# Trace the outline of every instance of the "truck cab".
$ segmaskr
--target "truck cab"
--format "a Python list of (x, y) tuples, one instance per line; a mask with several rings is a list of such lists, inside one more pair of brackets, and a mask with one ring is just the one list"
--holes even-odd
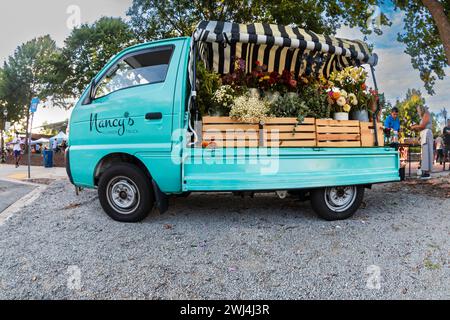
[(183, 37), (157, 41), (131, 47), (118, 54), (105, 66), (91, 82), (74, 108), (70, 121), (69, 147), (66, 154), (67, 171), (71, 182), (78, 188), (98, 188), (100, 204), (110, 217), (120, 222), (137, 222), (143, 220), (155, 205), (162, 211), (167, 210), (169, 196), (199, 192), (228, 191), (232, 192), (285, 191), (306, 193), (310, 194), (313, 207), (324, 219), (333, 220), (349, 218), (358, 208), (364, 195), (364, 189), (375, 183), (399, 181), (399, 156), (396, 150), (388, 147), (370, 148), (264, 148), (247, 146), (228, 148), (203, 148), (199, 142), (199, 131), (192, 128), (195, 114), (191, 108), (195, 99), (195, 66), (197, 50), (195, 37)]

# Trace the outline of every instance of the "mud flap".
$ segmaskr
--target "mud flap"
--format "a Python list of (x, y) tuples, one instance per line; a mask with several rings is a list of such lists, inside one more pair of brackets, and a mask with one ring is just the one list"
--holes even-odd
[(152, 179), (152, 184), (154, 192), (155, 201), (155, 205), (158, 210), (159, 210), (161, 215), (168, 211), (169, 202), (168, 199), (169, 199), (167, 195), (161, 191), (155, 180)]

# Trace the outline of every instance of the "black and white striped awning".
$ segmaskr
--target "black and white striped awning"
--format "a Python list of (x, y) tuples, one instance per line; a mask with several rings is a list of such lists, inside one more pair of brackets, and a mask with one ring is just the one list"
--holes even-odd
[(296, 27), (257, 23), (247, 25), (227, 22), (207, 21), (202, 21), (198, 26), (194, 34), (194, 40), (198, 42), (199, 53), (200, 59), (204, 61), (208, 68), (222, 74), (226, 74), (234, 71), (234, 64), (235, 58), (243, 58), (246, 62), (246, 71), (251, 72), (255, 62), (259, 61), (268, 67), (268, 72), (277, 71), (281, 73), (285, 70), (290, 70), (297, 76), (304, 75), (321, 74), (327, 77), (335, 70), (341, 70), (348, 66), (358, 66), (364, 64), (375, 65), (377, 60), (376, 55), (371, 56), (368, 46), (363, 41), (342, 39), (319, 34)]

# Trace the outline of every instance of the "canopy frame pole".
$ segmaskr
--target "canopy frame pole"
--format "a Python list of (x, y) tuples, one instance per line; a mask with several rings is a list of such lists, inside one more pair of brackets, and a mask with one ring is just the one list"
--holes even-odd
[(195, 115), (194, 121), (198, 121), (199, 119), (199, 112), (197, 102), (197, 90), (196, 86), (197, 80), (197, 52), (198, 48), (197, 41), (194, 41), (193, 48), (193, 62), (192, 60), (193, 66), (193, 75), (192, 79), (193, 79), (191, 86), (192, 96), (192, 105)]
[[(375, 146), (377, 147), (379, 146), (378, 135), (377, 121), (379, 113), (381, 110), (380, 101), (378, 98), (376, 101), (376, 109), (374, 113), (373, 114), (373, 119)], [(372, 77), (375, 89), (378, 95), (378, 87), (375, 74), (375, 69), (373, 65), (371, 65), (371, 69)]]

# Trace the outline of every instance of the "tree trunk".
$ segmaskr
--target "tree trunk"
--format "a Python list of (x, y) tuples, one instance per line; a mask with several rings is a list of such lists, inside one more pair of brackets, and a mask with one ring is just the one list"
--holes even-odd
[(440, 2), (436, 0), (422, 0), (423, 5), (428, 8), (435, 22), (439, 32), (439, 34), (443, 44), (447, 60), (447, 64), (450, 65), (450, 22), (444, 11), (444, 8)]

